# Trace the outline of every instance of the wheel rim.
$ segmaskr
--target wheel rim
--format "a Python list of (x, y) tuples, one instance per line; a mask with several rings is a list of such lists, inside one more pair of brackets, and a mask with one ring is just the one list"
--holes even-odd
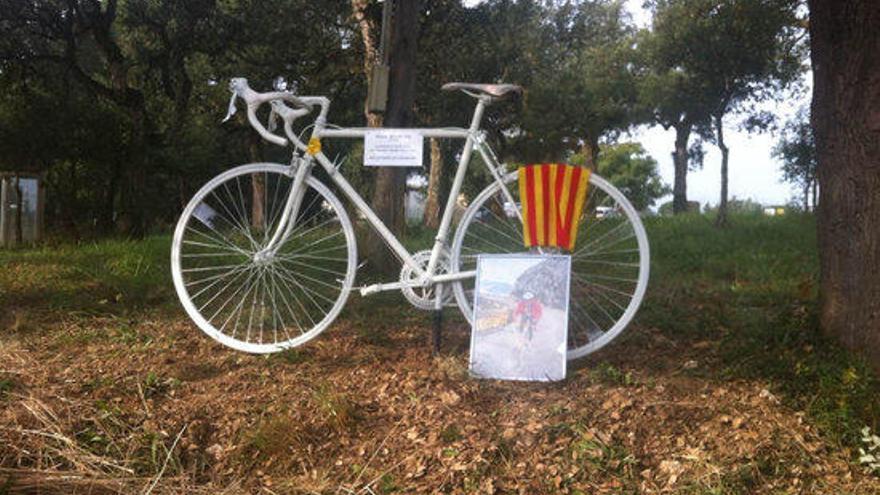
[(260, 353), (275, 352), (307, 342), (328, 326), (342, 309), (353, 282), (356, 263), (355, 237), (346, 213), (338, 199), (319, 181), (309, 178), (298, 217), (285, 241), (274, 251), (265, 250), (282, 217), (292, 183), (289, 167), (275, 164), (256, 164), (239, 167), (221, 174), (207, 184), (193, 197), (178, 222), (172, 248), (172, 273), (179, 298), (190, 317), (207, 334), (227, 346), (247, 352)]
[[(574, 359), (598, 350), (618, 335), (632, 320), (643, 298), (649, 275), (649, 246), (643, 226), (634, 208), (614, 186), (595, 174), (591, 174), (590, 186), (579, 225), (577, 243), (572, 253), (569, 322), (568, 359)], [(475, 198), (463, 216), (453, 243), (452, 265), (460, 270), (476, 269), (476, 255), (483, 253), (511, 253), (524, 252), (521, 223), (499, 184), (493, 183)], [(472, 320), (473, 280), (465, 280), (454, 284), (455, 298), (468, 321)], [(518, 187), (506, 187), (515, 203), (519, 205)], [(504, 179), (507, 185), (515, 182), (518, 174), (510, 173)]]

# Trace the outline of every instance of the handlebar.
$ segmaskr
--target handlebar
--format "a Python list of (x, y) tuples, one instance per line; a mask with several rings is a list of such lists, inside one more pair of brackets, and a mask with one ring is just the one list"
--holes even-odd
[[(300, 149), (306, 149), (306, 145), (300, 141), (293, 131), (292, 124), (294, 120), (311, 112), (315, 105), (321, 106), (321, 111), (317, 121), (324, 122), (329, 106), (329, 99), (322, 97), (298, 97), (286, 91), (280, 91), (261, 93), (255, 91), (249, 87), (247, 79), (243, 78), (232, 78), (229, 87), (233, 94), (229, 106), (229, 110), (224, 122), (230, 118), (235, 112), (235, 98), (240, 97), (247, 103), (247, 117), (250, 124), (263, 138), (272, 143), (281, 146), (287, 145), (288, 140)], [(276, 135), (265, 128), (257, 119), (256, 110), (260, 105), (267, 102), (271, 104), (273, 113), (281, 117), (284, 122), (283, 128), (287, 138)], [(283, 103), (288, 102), (292, 104), (294, 108), (289, 107)], [(273, 115), (269, 121), (273, 121)]]

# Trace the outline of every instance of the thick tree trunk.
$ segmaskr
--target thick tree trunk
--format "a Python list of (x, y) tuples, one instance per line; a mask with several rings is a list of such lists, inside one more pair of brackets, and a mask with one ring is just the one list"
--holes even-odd
[[(419, 24), (420, 0), (396, 0), (392, 30), (390, 55), (389, 98), (384, 124), (389, 127), (404, 127), (412, 125), (415, 121), (413, 108), (415, 97), (416, 69), (416, 59)], [(404, 206), (406, 169), (395, 167), (384, 167), (377, 170), (372, 206), (376, 213), (395, 234), (402, 235), (405, 229), (405, 217)], [(398, 268), (392, 257), (388, 256), (382, 239), (374, 233), (367, 239), (371, 264), (377, 271), (388, 274), (392, 273)]]
[(820, 254), (820, 321), (824, 331), (838, 339), (848, 349), (864, 353), (876, 369), (880, 371), (880, 235), (880, 101), (880, 11), (875, 0), (810, 0), (810, 34), (814, 88), (812, 104), (812, 124), (817, 145), (819, 190), (818, 231)]
[(723, 120), (721, 116), (715, 116), (717, 144), (722, 156), (721, 165), (721, 188), (718, 212), (715, 223), (719, 227), (723, 227), (727, 226), (728, 220), (728, 176), (729, 154), (729, 148), (725, 145), (723, 130)]
[(440, 219), (440, 185), (442, 176), (443, 162), (443, 155), (441, 146), (438, 138), (430, 138), (430, 165), (429, 180), (424, 213), (424, 223), (428, 228), (435, 229), (439, 227)]
[(691, 130), (690, 124), (685, 122), (675, 126), (676, 135), (675, 142), (675, 148), (672, 154), (674, 167), (673, 208), (673, 214), (679, 214), (688, 212), (687, 191), (686, 178), (688, 170), (688, 143)]

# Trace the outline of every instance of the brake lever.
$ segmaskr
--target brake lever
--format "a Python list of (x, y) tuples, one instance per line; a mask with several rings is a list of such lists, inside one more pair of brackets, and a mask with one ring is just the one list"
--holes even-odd
[(277, 121), (279, 117), (278, 113), (275, 110), (275, 105), (271, 105), (272, 109), (270, 112), (267, 128), (269, 132), (274, 132), (277, 128)]
[(224, 123), (231, 119), (233, 115), (238, 111), (235, 105), (235, 101), (239, 94), (233, 89), (229, 104), (227, 113), (225, 117), (221, 122)]

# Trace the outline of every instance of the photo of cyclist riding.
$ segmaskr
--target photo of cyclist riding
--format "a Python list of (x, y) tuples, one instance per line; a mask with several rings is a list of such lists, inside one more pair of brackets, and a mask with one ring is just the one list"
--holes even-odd
[(470, 364), (471, 373), (478, 377), (500, 379), (550, 381), (564, 378), (566, 354), (570, 260), (568, 256), (531, 253), (504, 255), (484, 255), (479, 258)]

